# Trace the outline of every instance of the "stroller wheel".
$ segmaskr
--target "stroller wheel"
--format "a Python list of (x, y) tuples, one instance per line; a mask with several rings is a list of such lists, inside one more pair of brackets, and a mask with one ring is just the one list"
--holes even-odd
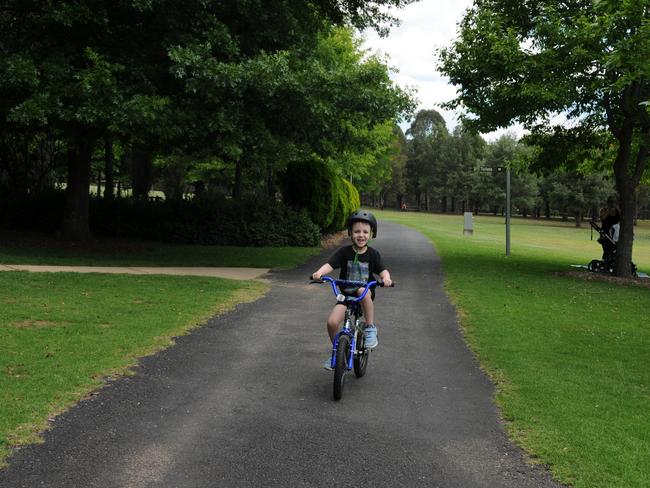
[(602, 266), (602, 261), (595, 259), (588, 264), (588, 270), (594, 272), (598, 272), (601, 270)]

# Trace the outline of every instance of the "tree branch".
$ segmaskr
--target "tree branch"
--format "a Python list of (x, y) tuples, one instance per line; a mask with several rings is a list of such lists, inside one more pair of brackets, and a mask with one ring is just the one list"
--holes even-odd
[(613, 112), (611, 106), (611, 99), (609, 94), (605, 94), (604, 99), (604, 104), (606, 115), (607, 122), (610, 130), (614, 136), (618, 139), (620, 136), (620, 129), (616, 126)]

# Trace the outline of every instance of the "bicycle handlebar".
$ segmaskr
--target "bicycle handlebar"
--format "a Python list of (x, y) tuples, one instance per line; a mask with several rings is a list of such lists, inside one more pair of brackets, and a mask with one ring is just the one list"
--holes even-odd
[[(365, 289), (359, 297), (345, 297), (349, 301), (353, 301), (357, 302), (361, 301), (372, 288), (378, 286), (383, 287), (384, 285), (381, 280), (374, 280), (367, 283), (366, 282), (346, 280), (335, 279), (328, 276), (322, 276), (320, 280), (315, 280), (310, 276), (311, 283), (322, 283), (329, 282), (332, 288), (333, 293), (338, 299), (343, 295), (338, 287), (339, 285), (348, 286), (354, 286)], [(391, 287), (395, 286), (395, 282), (392, 282)]]

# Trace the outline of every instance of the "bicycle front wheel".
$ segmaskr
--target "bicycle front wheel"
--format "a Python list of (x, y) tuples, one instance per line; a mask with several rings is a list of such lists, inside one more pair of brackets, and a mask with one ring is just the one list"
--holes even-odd
[(359, 351), (354, 357), (353, 361), (354, 369), (355, 374), (357, 378), (361, 378), (365, 375), (368, 362), (369, 358), (370, 350), (365, 348), (365, 338), (363, 333), (359, 333), (358, 336), (357, 350)]
[(334, 372), (333, 391), (334, 400), (340, 400), (342, 396), (343, 392), (347, 367), (350, 351), (350, 339), (346, 334), (341, 334), (338, 340), (336, 355), (336, 363)]

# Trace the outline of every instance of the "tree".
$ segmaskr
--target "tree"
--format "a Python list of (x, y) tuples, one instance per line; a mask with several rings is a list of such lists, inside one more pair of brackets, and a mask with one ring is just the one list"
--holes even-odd
[[(616, 154), (612, 163), (622, 214), (615, 273), (621, 276), (630, 275), (633, 234), (634, 192), (646, 167), (650, 142), (650, 116), (644, 104), (650, 97), (650, 1), (618, 2), (607, 0), (596, 2), (578, 0), (560, 3), (549, 0), (526, 2), (514, 0), (477, 0), (459, 25), (459, 38), (449, 47), (439, 51), (440, 69), (460, 88), (459, 94), (447, 107), (466, 107), (468, 122), (485, 132), (517, 122), (534, 132), (545, 131), (571, 138), (607, 129), (614, 138)], [(570, 121), (570, 129), (550, 126), (552, 118), (559, 115)]]
[(401, 128), (396, 124), (393, 129), (394, 138), (393, 141), (393, 149), (390, 156), (391, 172), (391, 181), (384, 187), (385, 201), (389, 200), (388, 196), (394, 197), (395, 204), (399, 209), (403, 203), (407, 188), (406, 184), (407, 174), (406, 167), (408, 156), (408, 146), (406, 138)]
[(602, 173), (582, 174), (576, 171), (569, 171), (557, 170), (545, 178), (544, 184), (550, 207), (560, 213), (564, 217), (573, 216), (577, 227), (581, 226), (583, 218), (596, 209), (606, 200), (612, 189)]
[[(411, 187), (416, 196), (418, 207), (422, 206), (422, 194), (424, 194), (424, 206), (428, 211), (430, 193), (441, 186), (445, 175), (440, 169), (443, 142), (449, 135), (444, 118), (435, 110), (422, 110), (417, 113), (406, 134), (410, 139), (407, 166)], [(436, 190), (436, 195), (440, 194)]]
[(580, 227), (583, 217), (589, 215), (593, 218), (597, 218), (597, 211), (615, 191), (612, 184), (611, 160), (615, 155), (611, 135), (603, 131), (569, 135), (565, 129), (559, 129), (553, 134), (539, 132), (524, 137), (524, 141), (532, 150), (529, 165), (531, 169), (543, 175), (540, 185), (540, 194), (546, 208), (547, 217), (550, 217), (551, 207), (565, 217), (571, 215), (575, 218), (576, 226)]
[[(444, 203), (450, 201), (450, 212), (456, 212), (459, 201), (462, 206), (461, 211), (463, 212), (470, 208), (470, 194), (476, 169), (485, 157), (486, 143), (479, 134), (464, 130), (459, 124), (442, 145), (442, 163), (441, 168), (446, 175), (446, 182), (442, 190), (445, 196)], [(447, 211), (446, 205), (442, 206), (443, 213)]]
[[(239, 192), (244, 171), (265, 164), (272, 143), (257, 152), (256, 144), (273, 124), (265, 124), (260, 102), (277, 93), (279, 79), (273, 79), (291, 52), (314, 50), (319, 34), (333, 25), (382, 28), (392, 20), (382, 7), (406, 5), (413, 0), (304, 0), (288, 2), (238, 2), (159, 0), (149, 1), (135, 0), (34, 2), (6, 0), (0, 11), (0, 30), (3, 34), (0, 46), (0, 129), (59, 130), (68, 148), (67, 196), (63, 232), (72, 239), (88, 239), (88, 192), (91, 159), (96, 143), (105, 137), (117, 137), (124, 146), (133, 146), (141, 156), (139, 169), (148, 170), (155, 153), (168, 153), (180, 148), (186, 153), (209, 147), (224, 160), (235, 154), (235, 193)], [(147, 189), (146, 170), (138, 181)]]

